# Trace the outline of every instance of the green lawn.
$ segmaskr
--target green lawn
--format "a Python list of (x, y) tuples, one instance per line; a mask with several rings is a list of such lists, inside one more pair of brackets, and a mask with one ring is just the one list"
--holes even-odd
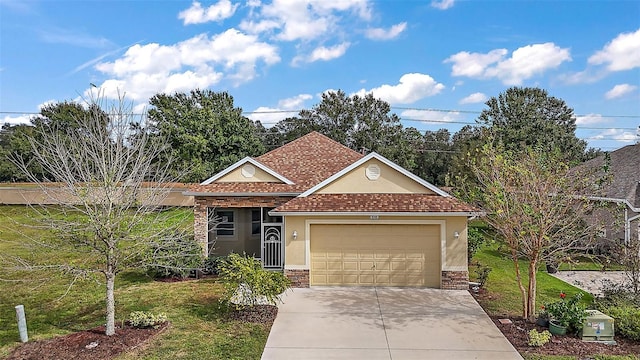
[[(478, 262), (484, 266), (493, 268), (484, 287), (492, 294), (492, 299), (486, 301), (482, 306), (492, 315), (521, 316), (522, 310), (522, 302), (515, 275), (514, 265), (510, 257), (503, 253), (499, 252), (496, 243), (483, 247), (474, 258), (474, 262)], [(538, 309), (543, 303), (559, 300), (559, 294), (563, 292), (570, 296), (581, 291), (581, 290), (554, 277), (543, 271), (537, 271), (537, 291), (536, 302)], [(520, 267), (525, 288), (528, 282), (527, 269), (528, 264), (521, 260)], [(589, 304), (594, 300), (592, 296), (586, 292), (582, 302)], [(471, 276), (473, 277), (474, 267), (470, 267)]]
[[(506, 254), (499, 252), (497, 244), (490, 244), (482, 248), (476, 255), (473, 260), (485, 266), (490, 266), (492, 270), (484, 287), (489, 291), (491, 298), (483, 301), (481, 305), (491, 315), (509, 317), (520, 317), (522, 313), (521, 295), (517, 286), (513, 262)], [(544, 302), (558, 301), (560, 292), (565, 292), (569, 297), (581, 290), (553, 277), (544, 271), (538, 271), (537, 276), (537, 292), (536, 301), (538, 309)], [(526, 355), (525, 360), (578, 360), (585, 357), (572, 356)], [(639, 360), (639, 357), (632, 355), (623, 356), (593, 355), (588, 359), (601, 360)], [(594, 297), (586, 292), (583, 301), (588, 307), (592, 302)], [(520, 261), (521, 272), (526, 276), (527, 268), (527, 263)], [(476, 267), (470, 267), (471, 277), (475, 276), (473, 272)], [(525, 288), (529, 277), (524, 276)]]
[[(139, 272), (127, 272), (119, 275), (116, 284), (116, 322), (124, 321), (131, 311), (138, 310), (157, 312), (166, 312), (172, 324), (170, 328), (158, 337), (144, 352), (134, 355), (124, 355), (120, 359), (260, 359), (269, 331), (268, 325), (248, 324), (228, 320), (218, 306), (222, 287), (213, 280), (207, 279), (173, 283), (156, 282)], [(0, 270), (0, 294), (0, 358), (6, 356), (19, 342), (14, 306), (20, 304), (25, 306), (30, 340), (44, 339), (97, 326), (104, 323), (104, 285), (93, 280), (78, 281), (69, 289), (70, 277), (54, 272), (22, 272), (20, 282), (6, 281), (9, 275), (4, 269)], [(20, 243), (25, 241), (25, 235), (32, 239), (44, 239), (54, 235), (45, 229), (37, 229), (16, 224), (33, 223), (33, 213), (25, 207), (15, 206), (0, 206), (0, 252), (1, 256), (18, 255), (36, 260), (43, 256), (59, 256), (74, 259), (74, 254), (57, 254), (52, 250), (34, 250), (22, 247)], [(17, 228), (21, 234), (16, 233)]]

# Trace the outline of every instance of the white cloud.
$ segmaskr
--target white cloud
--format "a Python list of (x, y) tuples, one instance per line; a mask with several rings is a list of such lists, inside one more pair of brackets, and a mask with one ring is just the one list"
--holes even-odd
[(367, 21), (371, 19), (371, 11), (368, 0), (346, 0), (336, 1), (314, 0), (274, 0), (272, 3), (260, 6), (252, 2), (252, 17), (241, 21), (240, 28), (251, 33), (258, 33), (270, 31), (275, 32), (275, 38), (284, 41), (309, 40), (316, 39), (326, 34), (334, 33), (340, 28), (339, 23), (349, 12), (355, 13), (358, 18)]
[(0, 118), (0, 127), (6, 124), (18, 125), (19, 124), (30, 124), (30, 120), (32, 116), (33, 115), (24, 114), (22, 115), (13, 115), (9, 116), (9, 115), (5, 116), (2, 118)]
[(326, 61), (340, 57), (346, 53), (346, 51), (351, 43), (346, 42), (339, 44), (332, 47), (327, 47), (321, 46), (315, 49), (308, 58), (308, 62), (314, 62), (319, 60)]
[(624, 96), (625, 95), (632, 92), (637, 89), (637, 86), (624, 83), (626, 84), (620, 84), (616, 85), (610, 90), (605, 93), (605, 98), (608, 99), (612, 99)]
[(206, 23), (206, 22), (219, 21), (229, 18), (234, 14), (239, 4), (233, 4), (228, 0), (220, 0), (219, 2), (204, 9), (199, 2), (195, 1), (192, 3), (191, 7), (179, 13), (178, 18), (183, 20), (183, 25)]
[(365, 35), (368, 38), (372, 40), (390, 40), (395, 38), (401, 34), (406, 28), (407, 22), (403, 22), (395, 25), (388, 29), (378, 28), (371, 28), (366, 30)]
[(303, 103), (307, 100), (309, 100), (313, 98), (313, 96), (309, 94), (299, 94), (299, 95), (289, 98), (283, 99), (278, 102), (278, 106), (281, 108), (289, 110), (294, 109), (298, 109), (303, 106)]
[(619, 129), (609, 129), (589, 138), (589, 140), (613, 140), (628, 143), (638, 140), (637, 134)]
[(127, 92), (127, 96), (136, 101), (145, 101), (158, 92), (186, 91), (195, 88), (206, 88), (226, 78), (239, 83), (254, 79), (258, 62), (271, 65), (280, 61), (276, 47), (261, 41), (254, 35), (244, 34), (235, 29), (231, 29), (211, 37), (202, 34), (172, 45), (162, 45), (155, 43), (143, 45), (137, 44), (129, 48), (122, 57), (112, 62), (98, 63), (95, 68), (110, 77), (99, 86), (106, 96), (114, 96), (117, 90)]
[(565, 61), (571, 61), (569, 49), (559, 47), (552, 43), (543, 43), (524, 46), (513, 51), (510, 58), (505, 58), (508, 52), (506, 49), (495, 49), (486, 54), (478, 53), (460, 52), (451, 56), (443, 62), (452, 64), (452, 75), (484, 79), (491, 78), (498, 78), (506, 85), (521, 85), (523, 81), (546, 71), (557, 67)]
[(420, 121), (426, 124), (439, 124), (453, 122), (462, 120), (463, 115), (458, 112), (454, 111), (448, 112), (428, 110), (405, 110), (399, 115), (403, 118), (411, 120), (415, 120)]
[(441, 92), (446, 87), (442, 84), (437, 82), (429, 75), (418, 73), (409, 73), (402, 76), (397, 85), (384, 85), (368, 90), (362, 89), (354, 94), (363, 96), (371, 92), (374, 97), (381, 99), (392, 104), (405, 104), (412, 103), (426, 97), (435, 95)]
[(605, 64), (608, 71), (620, 71), (629, 70), (640, 66), (640, 28), (636, 31), (631, 33), (622, 33), (605, 45), (603, 49), (598, 51), (588, 59), (588, 64), (597, 65)]
[(480, 77), (484, 76), (484, 74), (489, 65), (496, 63), (504, 58), (504, 56), (509, 52), (505, 49), (495, 49), (486, 54), (478, 53), (460, 52), (451, 56), (444, 61), (446, 63), (453, 63), (452, 68), (452, 76)]
[(609, 118), (604, 117), (600, 114), (591, 113), (586, 115), (578, 116), (576, 118), (576, 125), (580, 126), (591, 125), (602, 124), (611, 122), (611, 119)]
[(328, 61), (333, 59), (338, 58), (344, 55), (351, 44), (347, 42), (346, 42), (330, 47), (320, 46), (313, 50), (311, 54), (307, 55), (300, 55), (296, 56), (292, 59), (291, 66), (298, 66), (299, 64), (304, 62), (309, 63), (317, 61)]
[(485, 102), (488, 98), (485, 94), (480, 92), (476, 92), (464, 98), (459, 101), (459, 104), (466, 104), (481, 103)]
[(438, 9), (443, 10), (449, 9), (450, 8), (454, 6), (454, 0), (432, 0), (431, 2), (431, 6)]
[(313, 98), (313, 96), (309, 94), (300, 94), (293, 97), (280, 100), (276, 108), (266, 107), (259, 107), (247, 115), (247, 117), (254, 121), (259, 121), (266, 127), (271, 127), (276, 123), (286, 118), (295, 116), (303, 106), (305, 101)]

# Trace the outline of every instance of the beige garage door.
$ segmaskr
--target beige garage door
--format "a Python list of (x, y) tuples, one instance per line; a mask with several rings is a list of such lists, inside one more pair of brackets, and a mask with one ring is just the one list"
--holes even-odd
[(312, 224), (310, 239), (311, 264), (310, 279), (311, 285), (390, 286), (440, 287), (440, 225), (382, 224), (378, 225), (360, 224)]

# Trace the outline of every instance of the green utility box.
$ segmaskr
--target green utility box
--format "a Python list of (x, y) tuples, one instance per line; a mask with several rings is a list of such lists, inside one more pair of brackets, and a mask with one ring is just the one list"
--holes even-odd
[(583, 324), (582, 337), (582, 341), (597, 341), (599, 342), (615, 344), (614, 337), (614, 319), (596, 310), (586, 310), (587, 316)]

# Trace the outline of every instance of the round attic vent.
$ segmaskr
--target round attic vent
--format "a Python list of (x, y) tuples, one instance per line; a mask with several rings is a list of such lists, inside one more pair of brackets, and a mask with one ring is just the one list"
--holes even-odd
[(247, 164), (242, 167), (241, 172), (242, 176), (246, 178), (250, 178), (254, 176), (255, 172), (255, 170), (254, 166)]
[(375, 164), (372, 164), (367, 167), (365, 171), (366, 177), (370, 180), (374, 181), (378, 179), (380, 176), (380, 171), (381, 171), (379, 166)]

